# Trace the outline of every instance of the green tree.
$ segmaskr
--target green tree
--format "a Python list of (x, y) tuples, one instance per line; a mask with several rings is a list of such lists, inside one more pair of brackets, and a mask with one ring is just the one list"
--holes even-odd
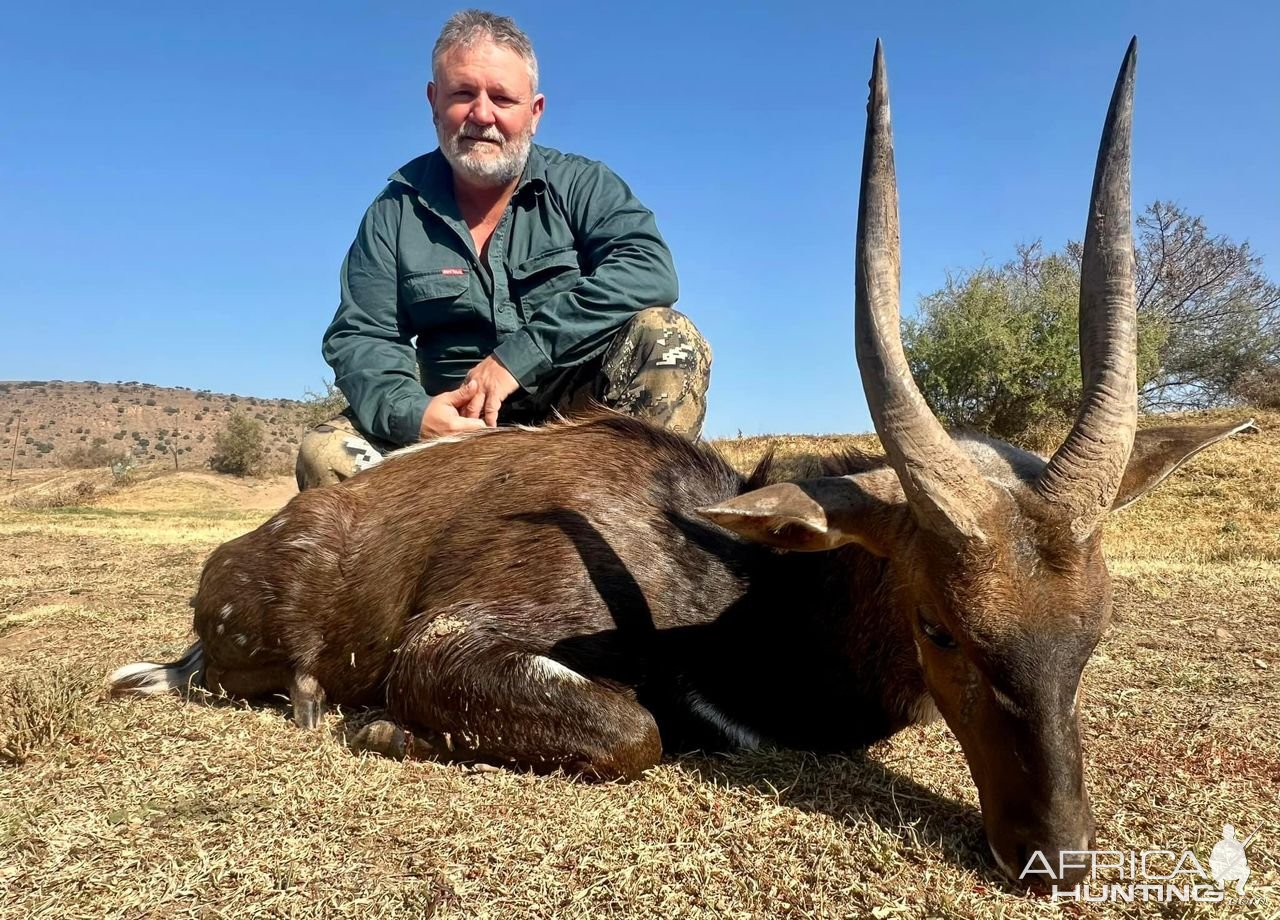
[(224, 428), (215, 435), (215, 450), (209, 462), (213, 470), (242, 477), (259, 474), (263, 469), (267, 454), (264, 425), (241, 412), (232, 412)]
[[(1060, 252), (1045, 254), (1038, 243), (1018, 250), (1017, 259), (997, 268), (985, 267), (950, 277), (943, 288), (922, 298), (917, 319), (904, 324), (904, 347), (923, 393), (943, 421), (1037, 447), (1074, 417), (1079, 402), (1078, 297), (1081, 245), (1072, 241)], [(1153, 411), (1217, 406), (1242, 401), (1268, 406), (1280, 398), (1280, 288), (1263, 274), (1261, 261), (1246, 244), (1210, 234), (1203, 221), (1171, 203), (1158, 201), (1147, 207), (1136, 221), (1135, 251), (1139, 345), (1138, 380), (1141, 407)]]
[[(937, 416), (948, 426), (971, 428), (1038, 449), (1076, 414), (1081, 395), (1078, 332), (1079, 267), (1069, 253), (1044, 253), (1039, 243), (1019, 248), (1017, 258), (997, 268), (985, 267), (948, 278), (943, 288), (921, 299), (918, 319), (904, 323), (903, 341), (914, 377)], [(1139, 321), (1139, 379), (1144, 382), (1154, 371), (1164, 332), (1160, 324)]]

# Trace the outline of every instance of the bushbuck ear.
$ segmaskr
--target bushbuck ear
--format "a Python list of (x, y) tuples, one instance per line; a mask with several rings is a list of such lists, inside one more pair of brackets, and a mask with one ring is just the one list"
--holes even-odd
[(1111, 507), (1112, 512), (1128, 506), (1159, 484), (1181, 465), (1200, 451), (1238, 433), (1251, 429), (1257, 431), (1253, 418), (1244, 422), (1227, 425), (1174, 426), (1144, 429), (1136, 432), (1134, 444), (1119, 491)]
[(697, 509), (698, 514), (750, 540), (789, 550), (820, 551), (851, 543), (857, 543), (876, 555), (889, 556), (894, 543), (901, 537), (903, 527), (910, 523), (910, 514), (896, 474), (890, 467), (850, 476), (828, 477), (769, 485), (746, 493), (714, 506)]

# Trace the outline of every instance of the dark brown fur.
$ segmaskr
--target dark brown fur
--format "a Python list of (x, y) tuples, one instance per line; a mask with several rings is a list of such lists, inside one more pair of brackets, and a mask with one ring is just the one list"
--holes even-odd
[[(722, 748), (757, 739), (821, 750), (846, 749), (880, 738), (911, 721), (924, 694), (909, 628), (891, 608), (883, 561), (854, 546), (820, 555), (782, 553), (743, 540), (692, 513), (765, 482), (768, 462), (745, 480), (712, 450), (633, 420), (612, 416), (538, 431), (505, 430), (396, 456), (340, 485), (302, 493), (261, 527), (216, 549), (204, 568), (194, 606), (207, 686), (247, 697), (290, 690), (337, 703), (383, 703), (419, 740), (432, 739), (440, 756), (569, 768), (600, 776), (634, 776), (657, 760), (663, 749)], [(557, 679), (529, 662), (544, 655), (590, 680)]]

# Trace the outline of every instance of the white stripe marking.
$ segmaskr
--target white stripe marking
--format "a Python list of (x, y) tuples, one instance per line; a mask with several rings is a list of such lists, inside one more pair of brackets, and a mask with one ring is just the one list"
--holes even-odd
[(579, 683), (586, 683), (590, 680), (583, 675), (553, 659), (542, 655), (536, 655), (530, 657), (530, 668), (532, 675), (535, 679), (564, 680)]
[(695, 691), (687, 692), (687, 699), (694, 713), (713, 725), (733, 743), (738, 747), (747, 750), (755, 750), (761, 746), (761, 737), (750, 728), (734, 721)]

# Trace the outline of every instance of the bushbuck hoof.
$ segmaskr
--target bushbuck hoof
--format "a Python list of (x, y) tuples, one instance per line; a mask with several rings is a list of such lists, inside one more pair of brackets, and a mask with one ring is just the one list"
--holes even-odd
[(295, 723), (302, 729), (313, 730), (319, 726), (326, 709), (326, 695), (324, 690), (315, 678), (304, 674), (296, 674), (291, 682), (290, 699), (293, 709)]
[(438, 758), (439, 753), (433, 746), (388, 720), (377, 720), (363, 727), (349, 742), (351, 749), (357, 751), (365, 751), (398, 760), (409, 759), (425, 760)]

